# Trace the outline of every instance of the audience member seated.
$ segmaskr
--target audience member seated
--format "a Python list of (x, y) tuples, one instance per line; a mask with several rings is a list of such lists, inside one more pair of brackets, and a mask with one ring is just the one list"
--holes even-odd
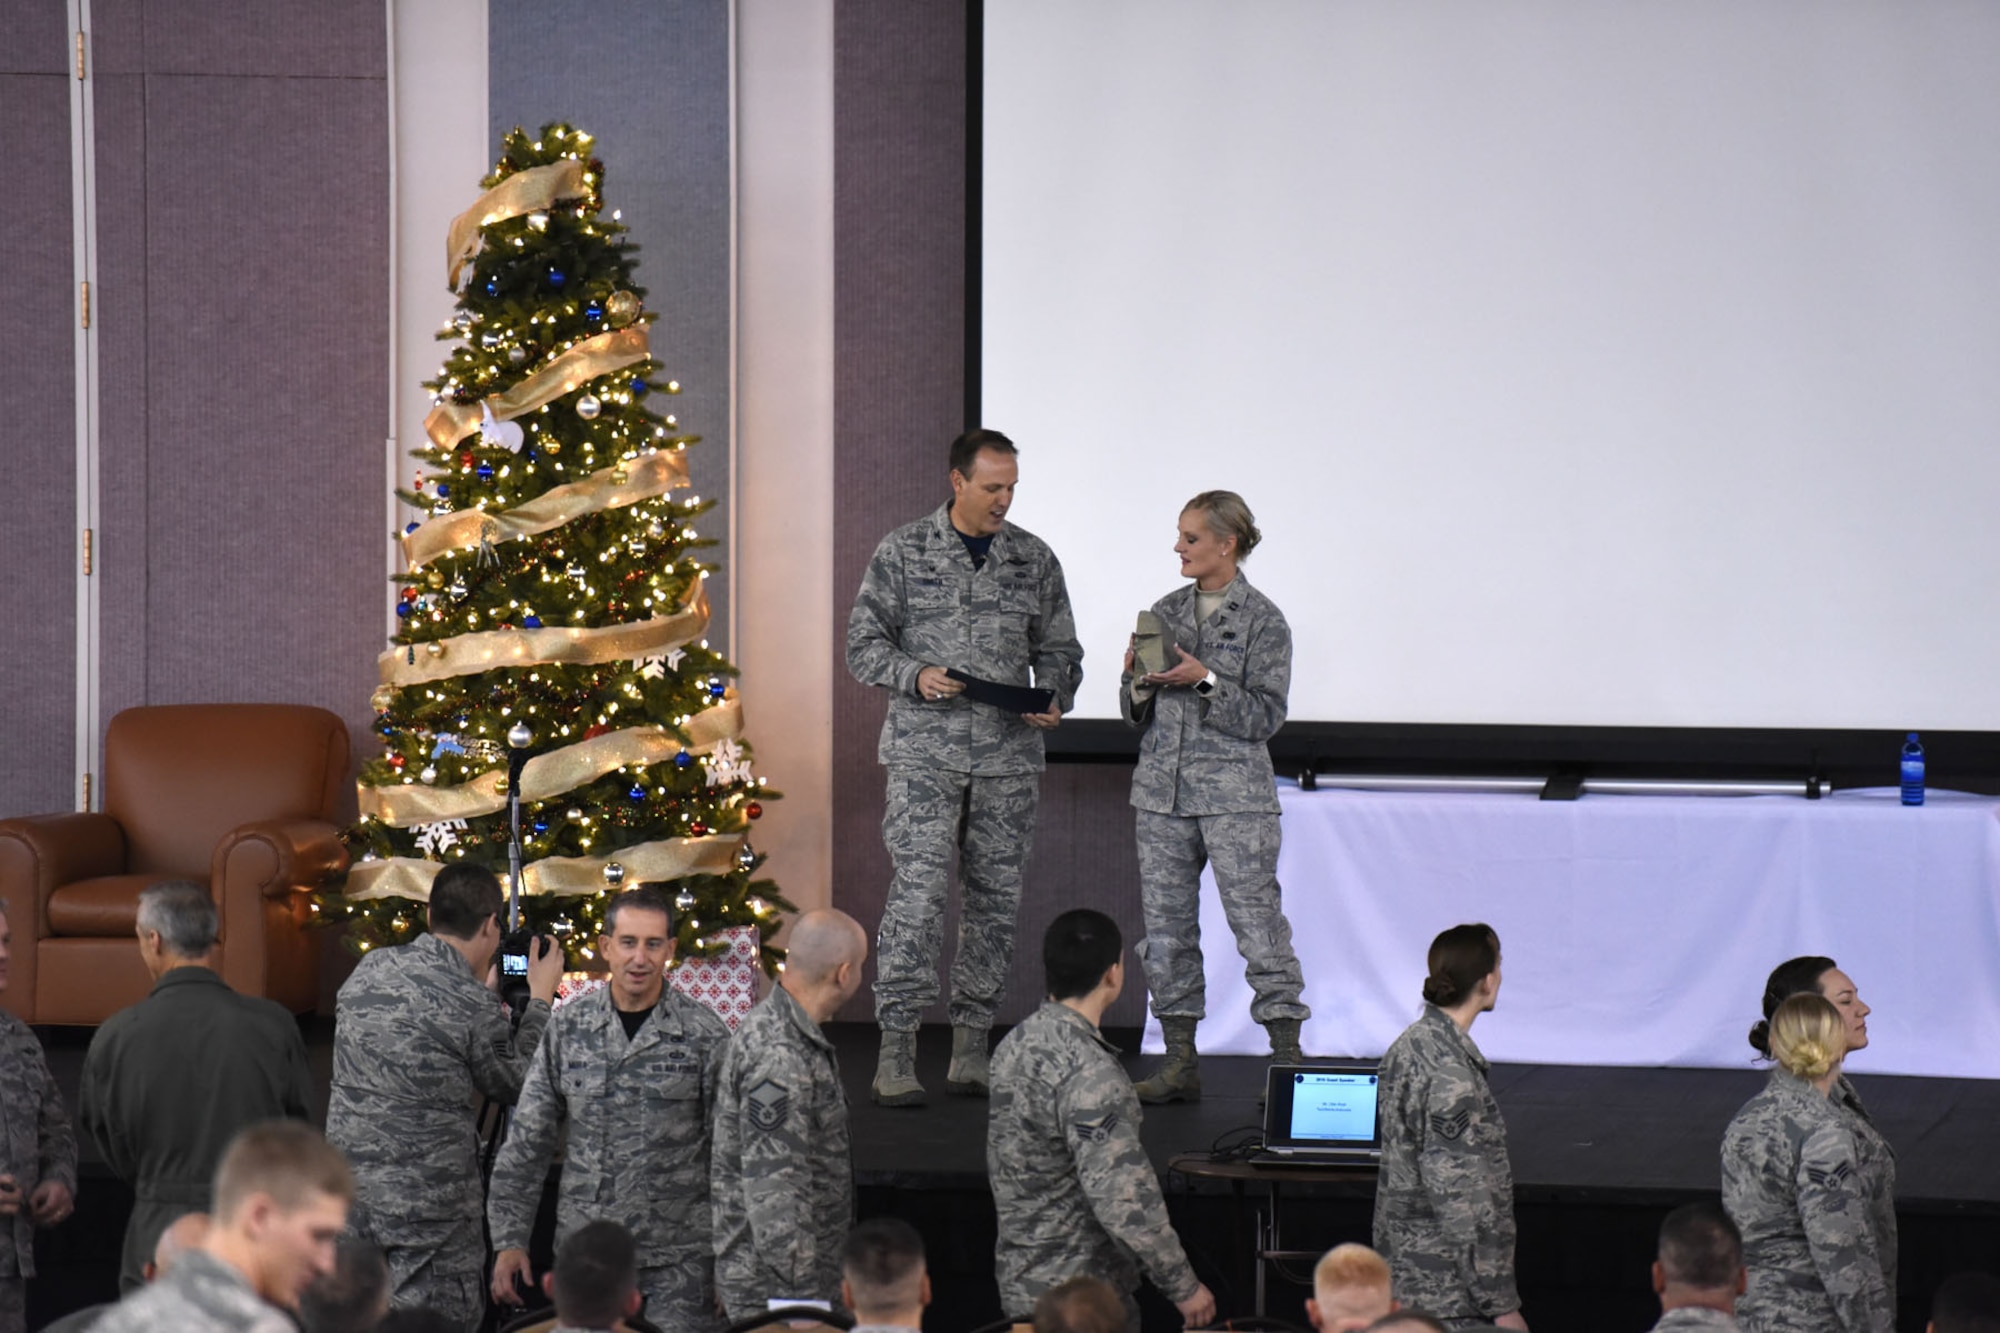
[(1740, 1233), (1718, 1202), (1700, 1201), (1681, 1206), (1670, 1212), (1660, 1228), (1657, 1259), (1652, 1266), (1652, 1283), (1662, 1305), (1662, 1318), (1654, 1325), (1655, 1333), (1666, 1330), (1736, 1330), (1735, 1303), (1747, 1286)]
[(622, 1321), (637, 1315), (643, 1304), (638, 1284), (637, 1247), (631, 1232), (617, 1222), (599, 1220), (585, 1224), (570, 1234), (558, 1249), (552, 1271), (543, 1278), (543, 1288), (556, 1307), (555, 1326), (567, 1333), (606, 1333), (623, 1327)]
[(841, 1303), (855, 1315), (855, 1333), (873, 1330), (921, 1330), (923, 1312), (932, 1299), (922, 1240), (914, 1228), (900, 1219), (884, 1217), (864, 1222), (850, 1232), (841, 1255)]
[(157, 1333), (161, 1330), (227, 1330), (231, 1333), (296, 1333), (292, 1315), (307, 1284), (333, 1269), (336, 1242), (345, 1224), (353, 1193), (352, 1175), (344, 1158), (313, 1129), (296, 1121), (272, 1121), (246, 1128), (225, 1152), (213, 1185), (214, 1211), (208, 1233), (199, 1248), (189, 1251), (157, 1281), (124, 1300), (93, 1327), (94, 1333)]
[(338, 1243), (333, 1270), (311, 1283), (302, 1294), (298, 1311), (304, 1333), (371, 1333), (389, 1309), (391, 1276), (381, 1248), (364, 1240), (348, 1237)]
[[(21, 1333), (26, 1327), (26, 1282), (36, 1274), (34, 1229), (59, 1224), (71, 1214), (76, 1180), (76, 1144), (71, 1122), (41, 1045), (31, 1028), (12, 1012), (0, 1011), (0, 1147), (8, 1159), (0, 1165), (0, 1333)], [(7, 989), (13, 940), (5, 900), (0, 898), (0, 993)]]
[(1927, 1333), (2000, 1333), (2000, 1278), (1987, 1273), (1963, 1272), (1947, 1278), (1934, 1295)]
[(1108, 1282), (1092, 1276), (1078, 1276), (1061, 1282), (1044, 1291), (1035, 1302), (1032, 1322), (1035, 1333), (1126, 1333), (1128, 1316), (1123, 1295)]
[(1317, 1333), (1356, 1333), (1400, 1308), (1393, 1298), (1391, 1273), (1385, 1260), (1374, 1249), (1355, 1243), (1343, 1243), (1326, 1252), (1314, 1269), (1314, 1295), (1306, 1303), (1307, 1316)]

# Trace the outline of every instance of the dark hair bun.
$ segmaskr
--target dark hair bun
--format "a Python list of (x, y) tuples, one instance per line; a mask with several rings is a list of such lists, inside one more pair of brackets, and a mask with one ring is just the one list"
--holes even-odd
[(1765, 1059), (1773, 1058), (1769, 1042), (1770, 1026), (1768, 1021), (1760, 1020), (1749, 1030), (1748, 1041)]
[(1436, 976), (1426, 977), (1422, 990), (1423, 998), (1429, 1003), (1442, 1008), (1452, 1007), (1464, 999), (1464, 995), (1449, 979)]

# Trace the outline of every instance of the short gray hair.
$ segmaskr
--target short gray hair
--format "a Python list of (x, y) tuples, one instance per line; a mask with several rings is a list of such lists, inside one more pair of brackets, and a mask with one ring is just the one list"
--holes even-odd
[(157, 933), (168, 951), (178, 957), (196, 959), (204, 957), (215, 945), (218, 934), (218, 915), (212, 896), (206, 887), (187, 880), (170, 880), (151, 885), (140, 893), (137, 923), (140, 930)]

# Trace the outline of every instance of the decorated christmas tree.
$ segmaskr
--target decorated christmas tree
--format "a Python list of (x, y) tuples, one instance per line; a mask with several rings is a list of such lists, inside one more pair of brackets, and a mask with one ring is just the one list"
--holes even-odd
[(480, 862), (507, 880), (509, 750), (519, 751), (524, 922), (563, 940), (572, 965), (589, 965), (609, 893), (641, 883), (665, 883), (676, 904), (680, 957), (714, 955), (732, 927), (753, 927), (767, 968), (778, 958), (766, 942), (787, 904), (758, 868), (748, 833), (773, 793), (752, 772), (731, 665), (703, 639), (708, 613), (696, 520), (707, 507), (688, 487), (687, 449), (699, 440), (654, 406), (680, 391), (649, 353), (647, 312), (619, 212), (603, 213), (604, 168), (587, 133), (558, 124), (509, 134), (485, 193), (451, 225), (447, 248), (458, 312), (439, 337), (455, 344), (437, 380), (407, 504), (427, 516), (404, 529), (398, 632), (382, 659), (373, 704), (385, 752), (361, 770), (360, 821), (347, 835), (355, 860), (344, 892), (327, 895), (318, 908), (361, 951), (420, 932), (431, 877), (452, 860)]

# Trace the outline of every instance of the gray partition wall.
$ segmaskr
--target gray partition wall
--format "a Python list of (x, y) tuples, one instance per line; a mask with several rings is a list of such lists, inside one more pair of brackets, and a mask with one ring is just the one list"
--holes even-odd
[[(101, 718), (142, 703), (285, 701), (330, 707), (364, 740), (385, 602), (382, 443), (387, 428), (389, 215), (385, 14), (379, 0), (270, 4), (246, 0), (94, 0), (88, 53), (95, 134), (97, 273), (92, 300), (99, 369), (99, 521), (96, 532)], [(4, 531), (8, 757), (0, 783), (4, 814), (74, 806), (76, 461), (72, 359), (74, 281), (69, 189), (71, 42), (60, 3), (5, 0), (6, 60), (36, 62), (0, 77), (20, 175), (40, 188), (6, 192), (0, 210), (21, 265), (4, 334), (11, 374), (0, 379), (10, 439), (10, 512)]]
[(8, 495), (2, 532), (6, 574), (0, 585), (0, 733), (6, 749), (0, 765), (0, 817), (74, 809), (78, 795), (75, 777), (75, 606), (78, 559), (73, 351), (78, 319), (72, 237), (69, 45), (62, 6), (45, 0), (0, 0), (0, 123), (10, 127), (10, 187), (0, 191), (0, 235), (7, 238), (10, 268), (0, 327), (0, 472)]
[[(835, 0), (835, 619), (842, 652), (846, 614), (874, 545), (890, 528), (926, 513), (949, 496), (945, 448), (964, 427), (967, 39), (965, 6), (916, 0)], [(1001, 1022), (1017, 1021), (1041, 1000), (1040, 938), (1050, 919), (1075, 905), (1108, 912), (1133, 942), (1141, 931), (1127, 765), (1051, 764), (1043, 782), (1040, 829), (1028, 871), (1012, 976)], [(834, 685), (833, 900), (875, 929), (891, 876), (880, 834), (884, 786), (874, 753), (886, 703), (880, 691), (859, 686), (840, 669)], [(1022, 487), (1061, 485), (1058, 459), (1020, 438)], [(1145, 987), (1134, 963), (1125, 995), (1106, 1016), (1112, 1026), (1141, 1022)], [(866, 991), (842, 1015), (856, 1020), (873, 1017)], [(955, 908), (946, 920), (946, 963), (951, 958), (958, 918)], [(1085, 671), (1117, 670), (1100, 652), (1085, 659)], [(930, 1023), (947, 1020), (942, 1003), (925, 1016)]]
[(247, 0), (97, 0), (94, 10), (102, 326), (103, 716), (138, 703), (284, 700), (330, 707), (365, 741), (376, 653), (382, 649), (385, 512), (381, 459), (388, 414), (388, 167), (385, 12), (378, 0), (267, 4)]
[[(654, 410), (676, 415), (680, 430), (703, 438), (689, 453), (693, 492), (716, 506), (697, 523), (702, 536), (718, 542), (703, 557), (719, 567), (709, 581), (711, 645), (727, 653), (730, 640), (729, 530), (733, 266), (730, 0), (489, 0), (488, 17), (490, 151), (496, 158), (500, 136), (517, 124), (532, 131), (551, 121), (567, 121), (594, 135), (606, 170), (606, 208), (620, 210), (638, 248), (636, 278), (658, 319), (650, 326), (651, 353), (683, 388), (678, 398), (652, 397)], [(479, 193), (477, 180), (466, 181), (467, 204)]]

